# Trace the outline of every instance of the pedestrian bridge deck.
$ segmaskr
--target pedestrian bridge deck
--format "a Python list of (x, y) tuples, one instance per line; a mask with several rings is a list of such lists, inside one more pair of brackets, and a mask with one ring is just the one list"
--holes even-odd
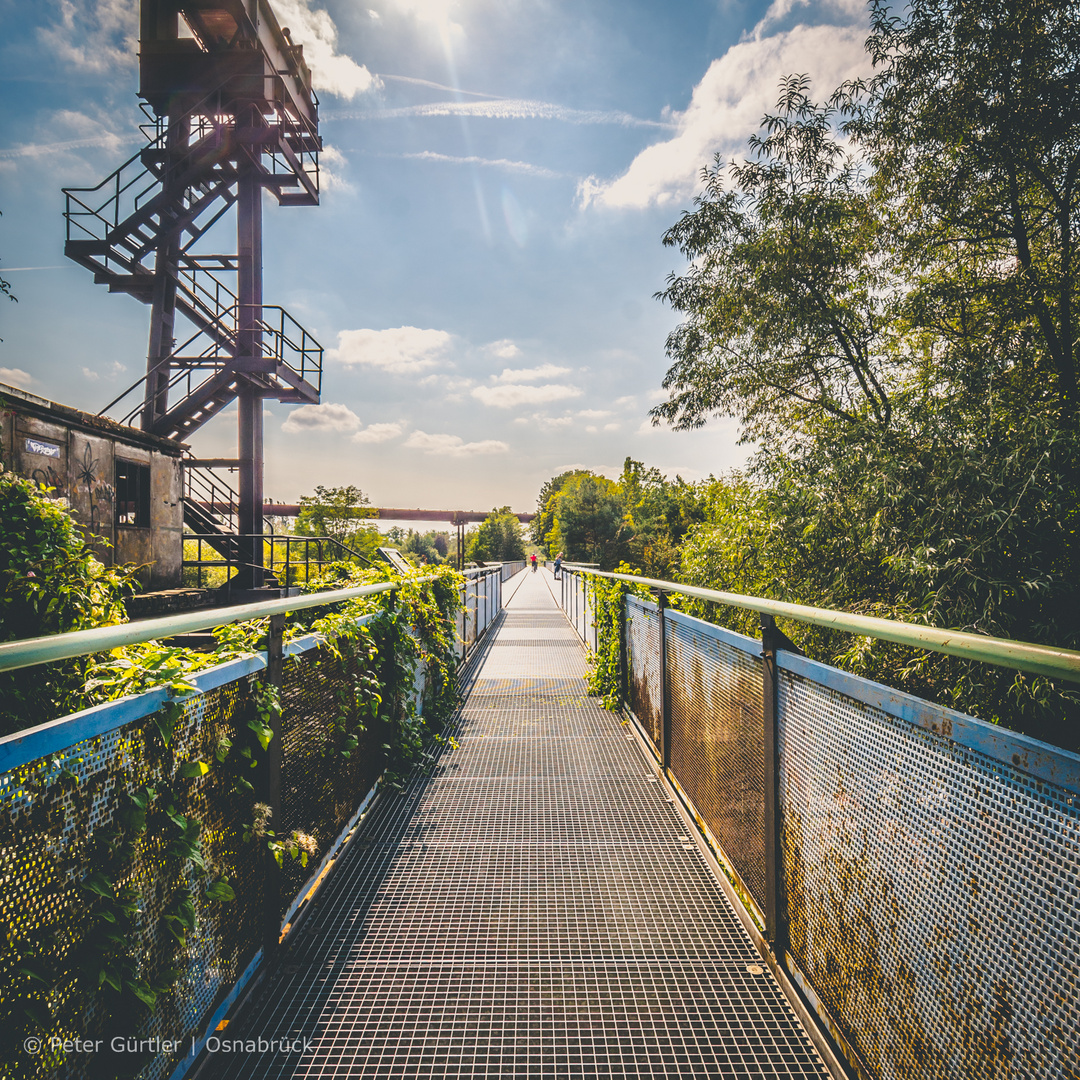
[(826, 1077), (824, 1065), (731, 907), (700, 848), (630, 726), (586, 695), (584, 651), (552, 597), (549, 574), (524, 572), (504, 586), (510, 599), (470, 666), (455, 732), (457, 744), (397, 796), (380, 798), (335, 867), (270, 978), (220, 1037), (307, 1040), (304, 1051), (209, 1055), (213, 1077)]

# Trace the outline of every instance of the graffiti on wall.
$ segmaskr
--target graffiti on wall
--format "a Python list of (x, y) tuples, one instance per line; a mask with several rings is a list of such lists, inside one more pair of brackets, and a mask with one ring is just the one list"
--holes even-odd
[(88, 529), (94, 533), (100, 525), (108, 526), (112, 519), (112, 511), (115, 495), (114, 487), (99, 477), (100, 461), (93, 456), (93, 449), (89, 441), (85, 446), (81, 462), (77, 463), (77, 483), (86, 489), (88, 509)]

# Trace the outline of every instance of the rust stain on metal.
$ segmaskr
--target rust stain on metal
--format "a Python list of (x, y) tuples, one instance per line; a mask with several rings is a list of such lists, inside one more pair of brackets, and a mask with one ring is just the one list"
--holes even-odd
[(684, 641), (689, 631), (683, 627), (669, 638), (667, 653), (672, 739), (671, 768), (691, 803), (699, 808), (706, 834), (714, 836), (739, 880), (735, 888), (748, 890), (758, 908), (764, 905), (765, 852), (764, 833), (764, 762), (761, 676), (750, 667), (750, 661), (741, 659), (724, 646), (707, 639)]

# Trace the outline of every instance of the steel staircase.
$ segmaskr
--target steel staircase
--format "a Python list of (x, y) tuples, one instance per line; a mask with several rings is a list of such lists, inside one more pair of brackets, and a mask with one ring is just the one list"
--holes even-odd
[(148, 372), (102, 409), (103, 414), (125, 403), (116, 419), (129, 424), (144, 414), (147, 378), (159, 379), (153, 394), (167, 405), (141, 420), (145, 431), (182, 441), (235, 400), (243, 383), (255, 386), (261, 396), (289, 402), (319, 402), (323, 347), (281, 307), (260, 305), (255, 344), (241, 362), (240, 313), (237, 293), (221, 276), (238, 270), (236, 255), (204, 254), (194, 250), (201, 239), (236, 203), (239, 172), (236, 162), (246, 156), (260, 167), (260, 181), (286, 206), (318, 203), (317, 136), (284, 105), (269, 115), (257, 109), (237, 110), (227, 83), (176, 120), (154, 119), (146, 146), (94, 188), (65, 188), (67, 232), (65, 254), (93, 273), (95, 282), (149, 304), (163, 284), (174, 289), (174, 309), (191, 323), (195, 331), (150, 366)]

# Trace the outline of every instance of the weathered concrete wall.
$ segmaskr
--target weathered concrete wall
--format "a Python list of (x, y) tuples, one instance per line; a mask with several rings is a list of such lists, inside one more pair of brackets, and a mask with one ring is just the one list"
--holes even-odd
[[(179, 587), (181, 576), (183, 518), (180, 456), (184, 446), (0, 385), (0, 450), (6, 467), (52, 488), (54, 497), (64, 497), (81, 525), (102, 541), (94, 545), (104, 563), (136, 563), (143, 588), (154, 590)], [(150, 467), (151, 482), (150, 527), (118, 526), (116, 507), (116, 463), (118, 458)]]

